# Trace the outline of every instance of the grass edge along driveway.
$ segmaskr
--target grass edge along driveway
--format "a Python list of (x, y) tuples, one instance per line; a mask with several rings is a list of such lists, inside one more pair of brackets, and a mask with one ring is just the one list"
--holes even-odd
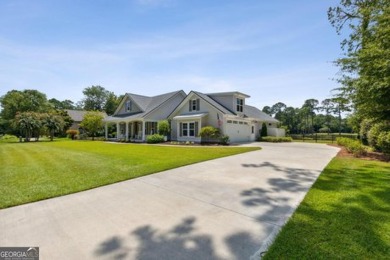
[(254, 147), (188, 147), (160, 146), (136, 144), (119, 144), (94, 141), (58, 141), (56, 142), (21, 143), (0, 143), (0, 209), (64, 195), (86, 190), (150, 174), (199, 162), (261, 149)]
[(265, 255), (263, 259), (388, 259), (390, 252), (390, 164), (382, 162), (343, 157), (335, 157), (321, 174), (291, 218), (283, 228)]

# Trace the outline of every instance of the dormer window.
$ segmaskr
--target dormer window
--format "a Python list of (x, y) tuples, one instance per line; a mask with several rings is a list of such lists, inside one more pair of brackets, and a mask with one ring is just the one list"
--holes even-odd
[(126, 112), (130, 112), (132, 109), (132, 104), (130, 100), (127, 100), (125, 106)]
[(239, 112), (243, 112), (243, 110), (244, 100), (240, 98), (235, 99), (237, 100), (236, 103), (237, 101), (236, 107), (236, 111)]
[(200, 100), (198, 99), (193, 99), (189, 101), (189, 111), (199, 111), (200, 109)]

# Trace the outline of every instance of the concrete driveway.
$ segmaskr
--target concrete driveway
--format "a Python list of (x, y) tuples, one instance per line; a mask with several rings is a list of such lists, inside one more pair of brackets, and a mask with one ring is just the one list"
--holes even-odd
[(6, 209), (0, 210), (0, 246), (39, 246), (41, 259), (247, 259), (258, 254), (267, 247), (271, 239), (294, 211), (322, 170), (339, 150), (329, 146), (316, 144), (286, 143), (281, 144), (261, 143), (262, 150), (196, 164), (75, 194)]

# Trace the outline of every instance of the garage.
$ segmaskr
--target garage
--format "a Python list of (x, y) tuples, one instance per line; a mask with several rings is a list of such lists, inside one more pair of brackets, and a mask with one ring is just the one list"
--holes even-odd
[(227, 124), (225, 128), (225, 134), (229, 136), (230, 140), (230, 142), (245, 142), (252, 141), (254, 140), (254, 136), (251, 132), (251, 125), (250, 123), (246, 121), (234, 120), (227, 120)]

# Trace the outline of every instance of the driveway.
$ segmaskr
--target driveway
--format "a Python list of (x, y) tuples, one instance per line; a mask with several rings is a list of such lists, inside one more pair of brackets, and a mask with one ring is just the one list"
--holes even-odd
[(223, 158), (179, 168), (70, 195), (6, 209), (0, 210), (0, 246), (39, 246), (41, 259), (248, 259), (266, 249), (267, 245), (299, 204), (322, 170), (338, 152), (338, 148), (316, 144), (288, 143), (277, 144), (261, 143), (263, 150)]

